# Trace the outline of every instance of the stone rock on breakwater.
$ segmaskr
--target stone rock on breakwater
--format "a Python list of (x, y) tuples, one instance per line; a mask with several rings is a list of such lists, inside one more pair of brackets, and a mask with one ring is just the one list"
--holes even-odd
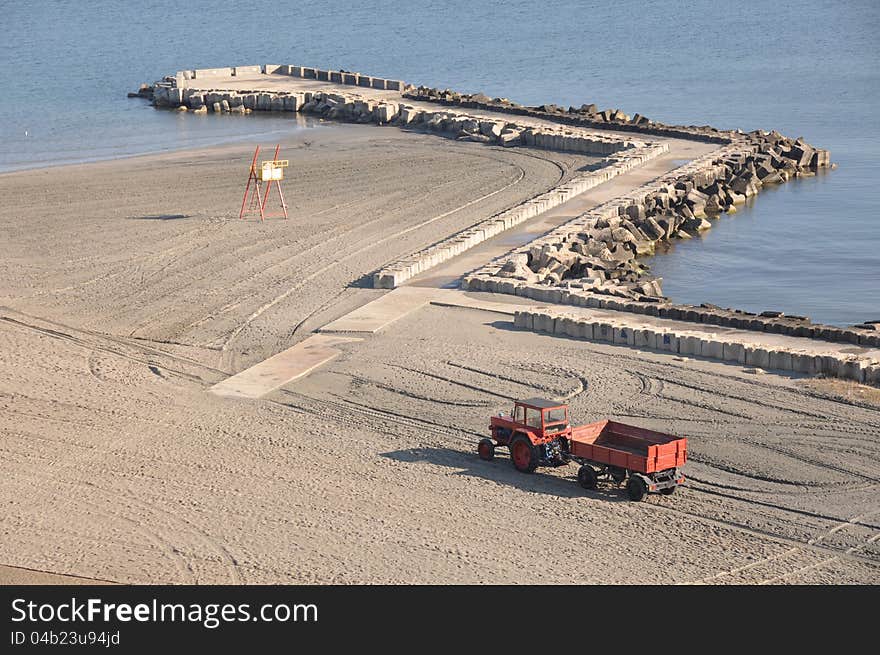
[(581, 215), (525, 246), (514, 250), (474, 273), (533, 284), (582, 289), (590, 292), (649, 302), (663, 302), (661, 280), (653, 278), (639, 257), (652, 254), (658, 241), (689, 238), (713, 225), (711, 221), (724, 212), (735, 212), (737, 206), (767, 186), (810, 175), (830, 165), (828, 151), (814, 148), (801, 139), (791, 139), (774, 132), (751, 133), (748, 140), (741, 140), (689, 163), (623, 197), (615, 199)]
[(458, 111), (426, 111), (401, 102), (366, 97), (354, 92), (350, 93), (318, 91), (290, 92), (286, 91), (199, 89), (154, 85), (152, 89), (153, 105), (163, 108), (178, 108), (182, 106), (199, 113), (249, 112), (255, 111), (297, 112), (319, 116), (327, 120), (397, 126), (434, 132), (464, 140), (500, 145), (506, 147), (519, 145), (605, 156), (624, 150), (633, 150), (646, 147), (643, 141), (608, 136), (598, 133), (562, 127), (534, 127), (472, 115)]
[(454, 105), (536, 117), (576, 126), (641, 132), (647, 134), (662, 136), (698, 139), (711, 142), (728, 143), (738, 134), (718, 130), (709, 126), (669, 126), (649, 119), (637, 113), (631, 117), (619, 109), (608, 109), (600, 111), (595, 104), (583, 104), (577, 108), (571, 106), (566, 109), (553, 104), (546, 104), (538, 106), (524, 106), (505, 98), (492, 98), (481, 93), (470, 94), (424, 86), (408, 87), (403, 96), (413, 99), (448, 105)]

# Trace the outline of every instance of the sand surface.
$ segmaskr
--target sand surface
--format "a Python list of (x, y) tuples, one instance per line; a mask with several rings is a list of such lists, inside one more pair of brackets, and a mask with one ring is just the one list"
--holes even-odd
[(0, 187), (7, 202), (0, 210), (3, 256), (0, 262), (0, 304), (121, 336), (151, 342), (179, 343), (216, 354), (213, 362), (225, 370), (237, 370), (267, 357), (322, 323), (319, 313), (328, 308), (338, 313), (375, 295), (364, 277), (387, 262), (424, 247), (456, 231), (543, 192), (598, 159), (578, 155), (518, 149), (504, 149), (375, 127), (336, 126), (296, 133), (281, 153), (292, 162), (284, 188), (291, 219), (239, 221), (238, 216), (252, 150), (237, 146), (0, 176)]
[[(519, 331), (502, 314), (426, 305), (360, 342), (341, 344), (342, 354), (319, 370), (258, 400), (228, 399), (207, 393), (208, 387), (308, 336), (313, 330), (382, 294), (360, 283), (373, 269), (552, 186), (591, 161), (577, 156), (518, 149), (504, 150), (380, 128), (342, 127), (301, 133), (286, 146), (291, 178), (285, 187), (293, 218), (262, 223), (237, 219), (249, 152), (237, 146), (0, 176), (0, 235), (0, 504), (0, 581), (62, 581), (39, 571), (124, 583), (277, 583), (416, 582), (875, 583), (880, 581), (879, 406), (794, 379), (746, 374), (739, 367)], [(634, 503), (608, 484), (586, 493), (573, 480), (576, 466), (519, 475), (502, 452), (489, 464), (474, 455), (491, 415), (533, 394), (569, 398), (576, 421), (611, 417), (689, 437), (688, 485), (673, 496)]]

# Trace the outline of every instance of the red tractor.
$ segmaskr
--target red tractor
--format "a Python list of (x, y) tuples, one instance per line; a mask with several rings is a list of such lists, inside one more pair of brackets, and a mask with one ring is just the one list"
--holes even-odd
[(653, 492), (669, 495), (685, 480), (680, 470), (686, 460), (687, 440), (683, 438), (607, 420), (585, 425), (571, 427), (568, 405), (538, 398), (516, 401), (511, 415), (501, 414), (491, 417), (490, 428), (492, 438), (484, 438), (478, 444), (478, 455), (487, 462), (493, 459), (496, 445), (509, 448), (512, 464), (521, 472), (530, 473), (540, 466), (561, 466), (573, 461), (579, 463), (578, 481), (585, 489), (596, 489), (600, 477), (608, 477), (619, 485), (625, 481), (628, 495), (632, 500), (640, 501)]

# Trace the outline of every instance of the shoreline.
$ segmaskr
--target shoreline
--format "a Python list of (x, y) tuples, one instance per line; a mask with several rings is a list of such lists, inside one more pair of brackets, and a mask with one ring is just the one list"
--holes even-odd
[[(309, 130), (322, 127), (331, 127), (336, 125), (320, 122), (307, 117), (298, 117), (296, 121), (290, 121), (290, 127), (286, 128), (280, 126), (276, 129), (261, 131), (257, 130), (235, 135), (222, 136), (217, 140), (202, 144), (190, 144), (164, 147), (160, 149), (91, 157), (55, 163), (41, 162), (34, 162), (18, 165), (13, 168), (5, 168), (0, 165), (0, 176), (10, 174), (27, 171), (31, 172), (69, 166), (75, 166), (108, 162), (129, 160), (135, 158), (168, 154), (179, 152), (199, 150), (238, 144), (246, 141), (267, 138), (284, 138), (288, 132), (300, 130)], [(278, 120), (282, 116), (262, 116), (256, 120)], [(185, 116), (184, 119), (202, 120), (202, 117)], [(299, 120), (304, 120), (307, 124), (301, 125)]]

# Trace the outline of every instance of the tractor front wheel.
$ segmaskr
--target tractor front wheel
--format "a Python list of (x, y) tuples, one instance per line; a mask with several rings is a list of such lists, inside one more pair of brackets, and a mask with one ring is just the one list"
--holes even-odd
[(583, 465), (579, 468), (577, 476), (578, 482), (583, 489), (596, 490), (598, 483), (598, 477), (594, 467), (587, 465)]
[(482, 438), (479, 443), (477, 449), (480, 459), (487, 461), (492, 461), (494, 457), (495, 446), (492, 440), (487, 438)]
[(538, 455), (536, 449), (531, 442), (525, 435), (520, 434), (515, 436), (510, 443), (510, 450), (512, 462), (515, 468), (519, 471), (525, 473), (532, 473), (537, 468), (538, 462)]
[(630, 476), (626, 486), (626, 488), (629, 498), (634, 501), (642, 501), (647, 495), (648, 491), (646, 483), (640, 477)]

